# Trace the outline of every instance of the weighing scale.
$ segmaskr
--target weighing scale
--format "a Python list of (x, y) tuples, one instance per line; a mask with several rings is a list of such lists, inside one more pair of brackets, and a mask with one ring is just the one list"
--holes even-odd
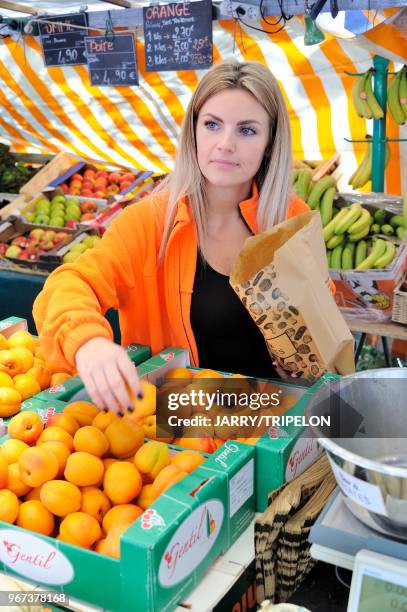
[(345, 504), (342, 493), (336, 489), (311, 531), (309, 539), (312, 544), (311, 555), (316, 559), (342, 567), (353, 571), (352, 581), (348, 604), (347, 612), (407, 612), (407, 544), (403, 541), (392, 538), (367, 527), (354, 516)]

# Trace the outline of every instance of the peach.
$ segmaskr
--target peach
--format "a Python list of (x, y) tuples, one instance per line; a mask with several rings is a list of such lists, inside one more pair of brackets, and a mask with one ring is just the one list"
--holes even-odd
[(37, 380), (33, 377), (27, 374), (20, 374), (14, 378), (14, 387), (21, 395), (23, 400), (27, 399), (35, 395), (41, 391), (41, 387)]
[(135, 521), (143, 512), (142, 508), (137, 505), (133, 504), (120, 504), (112, 507), (105, 515), (102, 522), (103, 529), (107, 533), (115, 526), (122, 524), (129, 524)]
[(100, 526), (98, 522), (94, 517), (82, 512), (73, 512), (64, 518), (60, 525), (60, 530), (59, 535), (61, 540), (65, 542), (86, 548), (89, 548), (94, 545), (96, 541), (100, 539), (102, 534)]
[(123, 533), (127, 530), (130, 524), (123, 523), (119, 525), (112, 527), (104, 540), (104, 543), (100, 545), (98, 551), (101, 554), (118, 559), (120, 559), (120, 538)]
[(109, 442), (110, 446), (110, 452), (114, 457), (125, 458), (133, 456), (143, 443), (144, 439), (144, 432), (141, 426), (126, 417), (114, 420), (106, 429), (105, 435)]
[(106, 513), (110, 510), (111, 506), (110, 500), (105, 493), (96, 487), (92, 486), (82, 488), (82, 499), (80, 511), (90, 515), (97, 519), (99, 523), (101, 523)]
[(213, 438), (208, 437), (198, 438), (191, 438), (183, 437), (174, 439), (173, 444), (178, 446), (207, 453), (212, 454), (217, 448)]
[(83, 426), (75, 434), (73, 441), (75, 451), (82, 451), (87, 452), (98, 457), (100, 457), (107, 453), (109, 446), (109, 442), (104, 433), (94, 426)]
[(36, 500), (40, 501), (40, 494), (42, 487), (42, 485), (34, 488), (25, 495), (24, 498), (25, 501)]
[(57, 477), (62, 478), (65, 470), (67, 460), (70, 455), (70, 451), (68, 447), (64, 443), (57, 441), (48, 441), (41, 444), (40, 448), (52, 453), (56, 457), (58, 464), (58, 468)]
[(20, 410), (22, 400), (22, 396), (16, 389), (8, 387), (0, 387), (0, 417), (6, 417), (14, 415)]
[(71, 454), (68, 458), (64, 473), (66, 480), (78, 486), (87, 486), (98, 485), (102, 480), (104, 472), (104, 466), (101, 459), (87, 452), (79, 451)]
[(19, 507), (19, 501), (16, 494), (10, 490), (4, 489), (0, 491), (0, 520), (9, 523), (14, 523), (18, 515)]
[(51, 371), (44, 365), (39, 364), (35, 364), (32, 368), (28, 369), (26, 373), (34, 377), (38, 382), (40, 384), (41, 390), (47, 389), (50, 385), (51, 377)]
[(149, 475), (154, 480), (156, 477), (163, 468), (170, 464), (171, 460), (169, 449), (163, 442), (151, 441), (142, 445), (135, 454), (134, 463), (137, 468), (141, 473)]
[(0, 450), (0, 490), (6, 488), (7, 488), (8, 476), (8, 461), (6, 455)]
[(24, 482), (21, 477), (18, 463), (8, 464), (8, 489), (14, 493), (18, 497), (24, 496), (30, 491), (31, 487)]
[(63, 413), (57, 413), (48, 418), (47, 422), (46, 427), (54, 426), (58, 426), (66, 431), (72, 436), (74, 436), (76, 432), (80, 427), (79, 423), (76, 420), (73, 416)]
[(100, 431), (105, 432), (106, 428), (116, 419), (118, 418), (116, 414), (111, 411), (105, 412), (100, 411), (95, 417), (92, 422), (93, 426), (98, 428)]
[(50, 480), (54, 479), (58, 473), (59, 467), (58, 461), (55, 455), (51, 452), (41, 447), (32, 447), (23, 452), (18, 461), (20, 476), (23, 482), (30, 487), (36, 487), (41, 485)]
[(17, 347), (23, 347), (27, 349), (32, 353), (34, 353), (35, 347), (35, 342), (33, 336), (26, 330), (18, 330), (8, 338), (8, 345), (10, 349)]
[(10, 353), (20, 359), (22, 366), (22, 373), (26, 372), (33, 366), (34, 362), (34, 357), (32, 352), (28, 348), (22, 347), (16, 347), (10, 349)]
[(75, 485), (64, 480), (51, 480), (43, 484), (40, 492), (40, 499), (43, 504), (49, 511), (58, 516), (65, 516), (80, 509), (82, 495), (80, 489)]
[(152, 485), (151, 492), (157, 497), (166, 490), (177, 482), (183, 478), (188, 475), (188, 472), (175, 465), (170, 464), (163, 469), (161, 471), (155, 479)]
[(18, 462), (18, 460), (23, 451), (29, 448), (28, 444), (20, 440), (10, 438), (5, 441), (1, 446), (1, 453), (6, 459), (8, 464)]
[(141, 380), (140, 382), (143, 393), (143, 399), (137, 399), (131, 392), (131, 399), (133, 403), (134, 407), (134, 414), (133, 412), (130, 418), (136, 421), (141, 421), (146, 417), (152, 415), (156, 413), (156, 397), (157, 389), (155, 385), (145, 380)]
[(12, 438), (20, 440), (28, 444), (31, 444), (37, 441), (43, 431), (44, 425), (39, 415), (33, 411), (22, 411), (10, 420), (8, 428), (8, 435)]
[[(10, 375), (4, 372), (0, 372), (0, 387), (5, 387), (14, 388), (14, 384), (13, 379)], [(2, 337), (1, 334), (0, 337)]]
[(20, 527), (48, 536), (52, 533), (55, 525), (53, 514), (38, 500), (30, 500), (24, 502), (20, 505), (16, 524)]
[(189, 472), (189, 473), (196, 469), (206, 458), (198, 452), (194, 450), (185, 450), (178, 453), (171, 458), (171, 464), (176, 465), (185, 471)]
[(74, 417), (81, 426), (91, 425), (93, 420), (99, 412), (98, 408), (90, 402), (84, 401), (79, 401), (68, 404), (63, 410), (64, 414), (68, 414)]
[(157, 496), (154, 489), (152, 484), (145, 484), (142, 488), (136, 500), (138, 506), (139, 506), (144, 510), (148, 508), (149, 506), (153, 504)]
[(43, 431), (37, 441), (37, 444), (40, 445), (46, 442), (53, 441), (57, 441), (61, 442), (67, 446), (70, 451), (74, 450), (73, 449), (73, 438), (66, 430), (59, 426), (47, 426)]
[(142, 487), (142, 479), (140, 473), (134, 465), (125, 461), (121, 461), (113, 464), (106, 470), (103, 481), (103, 489), (111, 501), (115, 504), (124, 504), (128, 503), (138, 495)]

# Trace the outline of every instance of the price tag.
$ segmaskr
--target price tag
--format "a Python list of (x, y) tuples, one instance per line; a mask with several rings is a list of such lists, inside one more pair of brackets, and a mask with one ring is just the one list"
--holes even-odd
[(89, 70), (90, 74), (91, 84), (98, 86), (131, 86), (138, 85), (138, 78), (137, 61), (135, 52), (134, 39), (133, 35), (116, 35), (113, 37), (98, 36), (90, 37), (86, 37), (86, 51)]
[(83, 30), (72, 27), (72, 25), (87, 27), (86, 15), (82, 13), (71, 15), (60, 15), (56, 17), (47, 17), (47, 23), (39, 23), (40, 39), (43, 52), (45, 65), (49, 67), (55, 66), (78, 65), (87, 63), (85, 52), (85, 37), (88, 33), (86, 29)]
[(146, 71), (164, 71), (202, 69), (209, 68), (213, 62), (212, 39), (212, 3), (207, 0), (180, 3), (164, 5), (154, 5), (143, 9), (146, 67)]
[(330, 458), (329, 459), (330, 463), (338, 484), (344, 494), (355, 502), (371, 511), (387, 516), (387, 512), (381, 491), (379, 486), (368, 483), (347, 473), (341, 468)]

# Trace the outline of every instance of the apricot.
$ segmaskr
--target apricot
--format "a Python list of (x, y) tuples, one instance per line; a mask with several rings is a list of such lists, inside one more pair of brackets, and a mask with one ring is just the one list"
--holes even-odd
[(42, 486), (43, 485), (31, 489), (24, 497), (24, 499), (25, 501), (36, 500), (40, 501), (40, 494)]
[(23, 399), (20, 393), (16, 389), (8, 387), (0, 387), (0, 417), (6, 417), (14, 415), (20, 410), (21, 403)]
[(140, 473), (134, 465), (125, 461), (121, 461), (113, 464), (106, 470), (103, 481), (103, 489), (110, 499), (115, 504), (126, 504), (136, 497), (139, 493), (142, 487), (142, 479)]
[(84, 451), (94, 455), (100, 457), (107, 453), (109, 446), (109, 442), (104, 433), (94, 426), (83, 426), (75, 434), (73, 442), (75, 451)]
[(111, 509), (111, 504), (106, 494), (98, 488), (93, 486), (92, 486), (82, 488), (82, 499), (80, 511), (90, 515), (97, 519), (99, 523), (101, 523), (105, 514)]
[(132, 456), (140, 447), (144, 441), (144, 432), (142, 427), (133, 421), (130, 420), (126, 417), (116, 419), (105, 429), (105, 435), (109, 442), (110, 446), (110, 452), (114, 457), (121, 458), (126, 458)]
[(96, 541), (100, 539), (102, 534), (100, 526), (97, 520), (92, 516), (83, 512), (73, 512), (64, 518), (60, 525), (59, 535), (61, 540), (81, 547), (88, 548), (94, 545)]
[(55, 454), (41, 447), (32, 447), (23, 452), (18, 461), (20, 476), (23, 482), (30, 487), (36, 487), (41, 485), (50, 480), (55, 478), (59, 470), (59, 464)]
[(1, 453), (6, 459), (8, 464), (18, 462), (19, 458), (24, 451), (29, 448), (28, 444), (20, 440), (10, 438), (5, 441), (1, 446)]
[(14, 378), (14, 388), (20, 393), (23, 400), (27, 399), (35, 395), (41, 391), (41, 388), (39, 383), (34, 377), (27, 374), (20, 374)]
[(8, 435), (12, 438), (20, 440), (28, 444), (31, 444), (37, 440), (41, 434), (44, 428), (43, 422), (38, 414), (32, 411), (22, 411), (10, 420), (8, 428)]
[(7, 350), (9, 347), (7, 340), (2, 334), (1, 332), (0, 335), (0, 350)]
[[(14, 388), (14, 384), (13, 379), (10, 375), (5, 372), (0, 372), (0, 387), (5, 387)], [(2, 337), (1, 335), (0, 333), (0, 337)]]
[(199, 371), (192, 376), (196, 379), (203, 378), (211, 379), (216, 378), (224, 378), (224, 375), (219, 372), (216, 371), (211, 369), (204, 369)]
[(16, 524), (20, 527), (45, 535), (50, 535), (54, 529), (55, 523), (53, 514), (38, 500), (30, 500), (24, 502), (20, 505)]
[(24, 482), (21, 477), (18, 463), (8, 464), (8, 489), (14, 493), (18, 497), (24, 496), (30, 491), (31, 487)]
[(167, 380), (170, 379), (181, 379), (185, 381), (189, 381), (192, 379), (193, 375), (192, 371), (190, 369), (182, 367), (178, 367), (173, 369), (166, 374), (165, 377)]
[(14, 523), (18, 515), (19, 507), (19, 502), (18, 498), (16, 494), (10, 490), (6, 489), (2, 489), (0, 492), (0, 520), (9, 523)]
[(157, 436), (156, 427), (156, 415), (151, 415), (149, 416), (144, 418), (142, 422), (141, 423), (142, 429), (143, 427), (144, 435), (145, 437), (151, 439), (155, 440)]
[(26, 374), (33, 376), (38, 382), (40, 384), (41, 390), (47, 389), (50, 385), (51, 377), (51, 371), (44, 365), (36, 364), (28, 370), (27, 370)]
[(19, 330), (14, 333), (8, 338), (8, 348), (22, 347), (29, 350), (32, 353), (34, 353), (35, 347), (35, 342), (33, 336), (26, 330)]
[(7, 487), (8, 477), (8, 462), (6, 457), (1, 451), (1, 447), (0, 449), (0, 490)]
[(171, 458), (171, 464), (176, 465), (181, 468), (181, 469), (190, 473), (198, 467), (206, 458), (198, 452), (194, 450), (185, 450), (178, 453)]
[(211, 454), (217, 449), (216, 445), (213, 438), (209, 437), (199, 438), (191, 438), (183, 437), (174, 439), (173, 444), (178, 446)]
[(138, 506), (139, 506), (144, 510), (148, 508), (149, 506), (153, 504), (157, 496), (154, 489), (152, 484), (145, 484), (142, 488), (136, 500)]
[(102, 459), (104, 465), (105, 471), (106, 471), (108, 467), (114, 463), (118, 462), (119, 460), (115, 458), (109, 458), (111, 457)]
[(67, 405), (64, 409), (63, 412), (70, 415), (74, 417), (80, 425), (82, 427), (87, 425), (91, 425), (93, 420), (99, 412), (98, 408), (90, 402), (84, 401), (77, 401)]
[(104, 545), (106, 540), (106, 538), (101, 538), (103, 539), (98, 540), (95, 545), (94, 547), (94, 551), (100, 554), (103, 554)]
[(118, 418), (116, 414), (111, 411), (106, 412), (99, 412), (95, 417), (92, 422), (93, 426), (98, 428), (100, 431), (105, 432), (106, 429), (114, 420)]
[(61, 372), (56, 372), (52, 374), (50, 384), (51, 387), (56, 385), (61, 384), (67, 380), (68, 380), (73, 377), (69, 374)]
[(58, 516), (62, 517), (79, 510), (81, 505), (81, 501), (82, 495), (80, 489), (75, 485), (69, 482), (62, 480), (51, 480), (42, 485), (40, 493), (40, 499), (43, 505), (52, 513)]
[(134, 420), (144, 419), (145, 417), (156, 413), (156, 397), (157, 389), (155, 385), (145, 380), (141, 380), (140, 383), (142, 389), (143, 395), (143, 399), (139, 399), (135, 397), (132, 393), (130, 393), (134, 408), (134, 413), (132, 413), (131, 418)]
[(57, 477), (63, 478), (63, 476), (67, 460), (70, 455), (70, 451), (68, 447), (64, 443), (57, 441), (50, 441), (48, 442), (44, 442), (40, 447), (54, 454), (58, 462), (58, 468)]
[(34, 357), (33, 353), (28, 349), (24, 347), (17, 347), (13, 348), (10, 348), (10, 353), (20, 359), (22, 366), (22, 374), (27, 372), (31, 368), (33, 367), (34, 363)]
[(170, 465), (163, 468), (152, 484), (151, 492), (157, 497), (166, 490), (177, 482), (189, 474), (176, 465)]
[(129, 528), (130, 524), (122, 523), (124, 524), (117, 525), (111, 528), (106, 537), (103, 544), (99, 548), (99, 552), (104, 555), (118, 559), (120, 559), (120, 538), (123, 533)]
[(74, 436), (76, 432), (80, 427), (79, 423), (77, 421), (73, 416), (67, 414), (63, 413), (58, 413), (51, 416), (47, 421), (46, 427), (54, 426), (58, 426), (66, 431), (72, 436)]
[(87, 486), (98, 485), (102, 480), (104, 472), (104, 466), (102, 460), (98, 457), (86, 452), (79, 451), (71, 454), (68, 458), (64, 473), (66, 480), (78, 486)]
[(70, 451), (74, 450), (73, 449), (73, 438), (66, 430), (59, 426), (49, 426), (44, 429), (39, 438), (36, 445), (40, 445), (46, 442), (53, 441), (57, 441), (61, 442), (67, 446)]
[(142, 508), (137, 505), (133, 504), (120, 504), (112, 507), (105, 515), (102, 522), (103, 529), (108, 534), (112, 527), (122, 524), (129, 524), (135, 521), (143, 512)]
[(169, 449), (163, 442), (151, 441), (142, 445), (135, 454), (134, 463), (137, 468), (141, 473), (149, 475), (152, 479), (155, 479), (159, 472), (166, 466), (170, 464), (171, 460)]

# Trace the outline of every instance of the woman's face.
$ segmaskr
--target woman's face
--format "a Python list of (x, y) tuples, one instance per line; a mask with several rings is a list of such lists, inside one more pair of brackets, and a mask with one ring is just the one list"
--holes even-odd
[(227, 89), (213, 96), (204, 103), (198, 116), (196, 127), (197, 158), (201, 172), (212, 186), (223, 187), (238, 187), (251, 182), (260, 167), (269, 138), (269, 116), (261, 104), (247, 91), (239, 89)]

